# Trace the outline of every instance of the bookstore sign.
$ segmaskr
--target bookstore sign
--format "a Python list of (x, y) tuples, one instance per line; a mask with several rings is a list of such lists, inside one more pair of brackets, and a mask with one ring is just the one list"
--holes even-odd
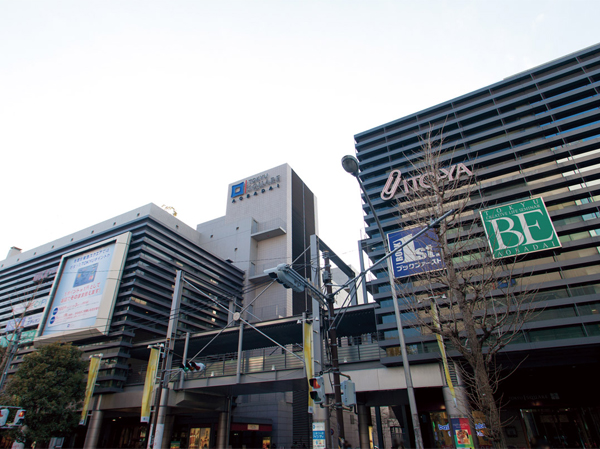
[(492, 254), (494, 259), (497, 259), (562, 247), (542, 198), (535, 198), (480, 211), (480, 213)]

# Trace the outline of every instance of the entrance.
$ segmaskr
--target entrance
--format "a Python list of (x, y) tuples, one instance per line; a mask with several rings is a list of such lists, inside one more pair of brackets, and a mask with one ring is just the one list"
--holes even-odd
[(600, 447), (600, 408), (584, 407), (586, 408), (557, 408), (521, 409), (521, 415), (524, 421), (530, 443), (536, 440), (545, 439), (552, 448), (581, 448)]

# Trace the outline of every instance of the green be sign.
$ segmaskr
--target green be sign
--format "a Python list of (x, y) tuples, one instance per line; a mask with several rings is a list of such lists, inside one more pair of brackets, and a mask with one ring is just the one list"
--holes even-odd
[(480, 211), (481, 217), (494, 259), (502, 258), (560, 247), (562, 247), (542, 198), (535, 198), (501, 206), (486, 210)]

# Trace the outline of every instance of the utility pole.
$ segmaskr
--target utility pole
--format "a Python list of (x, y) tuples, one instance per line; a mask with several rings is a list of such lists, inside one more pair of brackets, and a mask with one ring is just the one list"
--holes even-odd
[(330, 260), (328, 251), (323, 251), (324, 263), (324, 267), (323, 280), (326, 288), (326, 292), (329, 320), (328, 327), (329, 345), (331, 353), (331, 362), (333, 369), (333, 384), (335, 401), (334, 405), (339, 431), (339, 437), (345, 441), (345, 434), (341, 393), (338, 353), (337, 334), (336, 327), (333, 325), (335, 317), (334, 310), (334, 297), (332, 285)]
[(153, 448), (157, 449), (161, 448), (164, 431), (164, 425), (167, 409), (169, 392), (167, 375), (171, 372), (172, 362), (172, 354), (177, 333), (177, 328), (181, 299), (183, 291), (183, 272), (177, 269), (173, 298), (170, 311), (170, 315), (166, 340), (162, 363), (160, 379), (155, 399), (155, 411), (151, 428), (148, 449)]

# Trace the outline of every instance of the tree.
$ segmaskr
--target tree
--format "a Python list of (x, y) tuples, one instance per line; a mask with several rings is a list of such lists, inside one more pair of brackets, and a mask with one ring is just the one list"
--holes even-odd
[(390, 177), (382, 196), (393, 197), (396, 193), (397, 208), (402, 226), (406, 229), (422, 227), (433, 218), (453, 209), (453, 214), (435, 230), (424, 243), (432, 244), (429, 253), (438, 255), (441, 261), (436, 270), (422, 272), (397, 280), (397, 290), (411, 309), (414, 323), (422, 329), (422, 333), (437, 334), (461, 356), (458, 365), (467, 388), (471, 405), (484, 414), (489, 435), (499, 447), (505, 447), (500, 410), (501, 402), (495, 395), (504, 372), (497, 362), (497, 354), (517, 336), (533, 310), (529, 305), (535, 292), (523, 279), (526, 262), (507, 259), (493, 260), (477, 210), (486, 207), (476, 188), (478, 184), (474, 173), (454, 158), (453, 152), (443, 147), (442, 135), (432, 136), (431, 132), (422, 143), (421, 157), (410, 165), (408, 178), (398, 172)]
[(12, 405), (20, 407), (26, 410), (25, 424), (27, 428), (12, 431), (15, 438), (21, 441), (26, 439), (39, 442), (47, 442), (53, 437), (68, 436), (73, 429), (78, 425), (79, 415), (78, 409), (83, 399), (85, 391), (85, 371), (87, 364), (82, 359), (82, 351), (70, 344), (53, 343), (42, 347), (38, 350), (25, 356), (19, 369), (10, 380), (3, 394), (2, 403), (6, 405)]

